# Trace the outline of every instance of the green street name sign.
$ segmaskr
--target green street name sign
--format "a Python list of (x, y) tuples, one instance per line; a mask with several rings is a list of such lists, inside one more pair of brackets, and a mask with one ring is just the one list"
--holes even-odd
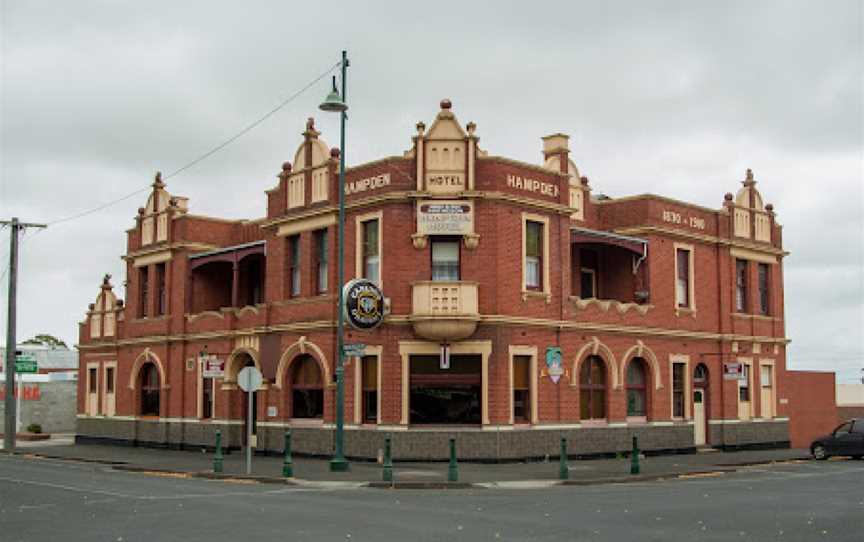
[(38, 365), (36, 359), (32, 357), (28, 356), (17, 356), (15, 364), (15, 371), (18, 373), (37, 373), (38, 369)]

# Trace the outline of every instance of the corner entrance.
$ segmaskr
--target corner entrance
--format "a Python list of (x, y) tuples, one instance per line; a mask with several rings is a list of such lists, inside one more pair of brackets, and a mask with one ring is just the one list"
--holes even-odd
[(443, 367), (439, 355), (411, 355), (410, 360), (410, 412), (409, 423), (413, 425), (431, 424), (438, 425), (481, 425), (481, 420), (483, 399), (482, 394), (482, 355), (450, 355), (449, 367)]

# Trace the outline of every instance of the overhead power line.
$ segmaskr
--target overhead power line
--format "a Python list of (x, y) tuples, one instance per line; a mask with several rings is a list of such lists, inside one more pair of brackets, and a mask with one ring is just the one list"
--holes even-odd
[[(341, 62), (337, 62), (303, 87), (291, 95), (260, 117), (221, 143), (177, 169), (163, 176), (163, 181), (173, 177), (205, 160), (226, 147), (262, 123), (297, 98), (314, 85), (326, 77), (335, 69), (341, 66)], [(116, 199), (79, 213), (46, 223), (50, 226), (72, 221), (97, 212), (150, 190), (150, 186), (141, 188)]]

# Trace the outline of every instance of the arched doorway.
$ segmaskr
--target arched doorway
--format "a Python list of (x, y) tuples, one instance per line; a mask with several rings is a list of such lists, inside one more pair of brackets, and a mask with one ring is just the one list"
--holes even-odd
[(640, 357), (635, 357), (629, 363), (627, 369), (625, 382), (626, 386), (627, 408), (627, 417), (634, 417), (647, 418), (648, 406), (648, 376), (647, 365), (644, 359)]
[(295, 359), (291, 364), (288, 375), (289, 403), (287, 410), (291, 418), (308, 419), (322, 419), (324, 407), (323, 384), (320, 367), (317, 362), (311, 355), (303, 354)]
[(693, 379), (693, 406), (694, 428), (694, 446), (704, 446), (708, 444), (708, 420), (709, 416), (708, 409), (709, 376), (707, 367), (704, 363), (700, 363), (694, 368)]
[(160, 414), (160, 395), (161, 389), (158, 369), (154, 363), (148, 362), (141, 367), (139, 375), (140, 402), (139, 407), (139, 412), (141, 416), (154, 416), (158, 417)]
[(580, 420), (606, 419), (607, 389), (607, 366), (601, 357), (594, 355), (590, 355), (582, 363), (579, 379), (580, 399)]

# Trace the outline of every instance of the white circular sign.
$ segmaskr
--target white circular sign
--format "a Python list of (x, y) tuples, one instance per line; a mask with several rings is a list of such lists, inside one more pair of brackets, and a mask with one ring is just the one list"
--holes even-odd
[(255, 366), (249, 366), (243, 368), (238, 374), (238, 384), (243, 391), (248, 392), (254, 392), (260, 389), (263, 382), (262, 374)]

